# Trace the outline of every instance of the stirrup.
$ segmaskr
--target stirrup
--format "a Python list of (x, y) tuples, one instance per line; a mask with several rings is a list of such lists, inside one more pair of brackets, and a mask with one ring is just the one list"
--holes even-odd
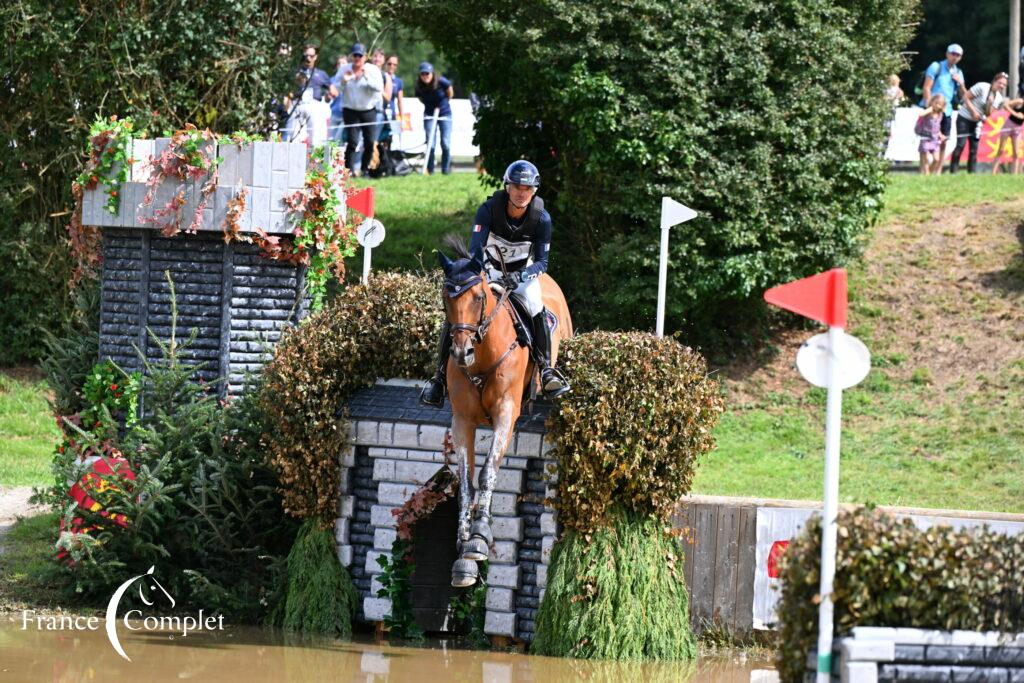
[(433, 407), (438, 408), (443, 407), (446, 391), (446, 383), (436, 376), (431, 378), (421, 392), (419, 398), (420, 402)]
[(556, 398), (570, 391), (571, 388), (568, 382), (561, 372), (554, 368), (548, 367), (541, 371), (541, 385), (542, 392), (545, 398), (552, 399)]

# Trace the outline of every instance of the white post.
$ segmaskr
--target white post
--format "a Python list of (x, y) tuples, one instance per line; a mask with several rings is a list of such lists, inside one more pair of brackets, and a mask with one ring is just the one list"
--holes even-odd
[(372, 248), (364, 246), (363, 267), (361, 281), (363, 285), (367, 284), (371, 266), (371, 256)]
[(825, 478), (823, 507), (820, 586), (817, 683), (827, 683), (831, 680), (833, 629), (833, 604), (832, 597), (836, 558), (838, 501), (839, 491), (839, 468), (842, 391), (839, 380), (839, 361), (837, 351), (843, 342), (844, 330), (834, 326), (829, 328), (828, 336), (829, 340), (825, 459)]
[(664, 328), (665, 308), (667, 281), (667, 269), (669, 238), (669, 227), (663, 224), (661, 231), (658, 294), (657, 305), (656, 335), (660, 338), (664, 336)]

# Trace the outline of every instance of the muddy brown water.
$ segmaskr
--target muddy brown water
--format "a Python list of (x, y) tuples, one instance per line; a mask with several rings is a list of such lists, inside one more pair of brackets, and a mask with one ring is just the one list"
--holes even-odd
[(769, 662), (747, 658), (703, 658), (692, 664), (588, 662), (511, 653), (452, 649), (437, 641), (423, 647), (396, 647), (365, 641), (346, 642), (328, 639), (294, 637), (276, 631), (247, 627), (226, 627), (221, 631), (193, 633), (186, 637), (164, 631), (128, 630), (118, 621), (117, 639), (131, 661), (124, 660), (112, 647), (100, 617), (92, 630), (82, 621), (77, 629), (51, 630), (19, 615), (8, 615), (0, 620), (0, 681), (210, 681), (214, 683), (272, 681), (328, 681), (370, 683), (441, 681), (448, 683), (521, 683), (571, 681), (588, 681), (598, 683), (691, 681), (695, 683), (765, 683), (776, 680)]

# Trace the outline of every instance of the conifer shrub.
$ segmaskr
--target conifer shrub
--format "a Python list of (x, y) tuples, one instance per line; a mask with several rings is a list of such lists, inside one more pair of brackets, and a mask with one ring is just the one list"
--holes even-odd
[(701, 355), (672, 338), (659, 338), (647, 333), (615, 333), (598, 331), (579, 335), (561, 344), (559, 363), (574, 388), (560, 400), (549, 421), (549, 437), (554, 445), (551, 454), (558, 462), (559, 520), (564, 527), (586, 533), (607, 524), (614, 506), (661, 520), (669, 516), (680, 498), (690, 490), (698, 457), (714, 448), (712, 430), (724, 408), (717, 383), (707, 376), (707, 363)]
[[(1024, 536), (1008, 536), (983, 529), (957, 531), (945, 525), (921, 531), (910, 519), (895, 517), (877, 509), (861, 508), (840, 511), (834, 591), (834, 627), (837, 638), (847, 634), (856, 626), (882, 626), (950, 630), (990, 630), (1015, 633), (1024, 630)], [(817, 642), (821, 539), (821, 517), (813, 517), (788, 547), (783, 558), (781, 596), (777, 610), (781, 622), (777, 664), (783, 681), (802, 681), (808, 655)]]
[(261, 404), (268, 418), (268, 428), (263, 437), (279, 475), (284, 505), (288, 514), (301, 519), (315, 519), (325, 529), (337, 518), (340, 465), (338, 459), (348, 439), (343, 413), (349, 396), (380, 378), (421, 378), (429, 375), (435, 358), (437, 337), (444, 312), (440, 304), (440, 279), (435, 275), (385, 273), (372, 275), (367, 286), (353, 284), (340, 292), (324, 309), (287, 334), (276, 349), (274, 359), (265, 367)]
[(280, 615), (280, 625), (291, 631), (325, 634), (347, 639), (352, 636), (352, 620), (356, 612), (358, 597), (350, 576), (337, 557), (332, 531), (319, 528), (315, 520), (311, 519), (302, 524), (287, 559), (287, 591)]
[(589, 533), (573, 529), (553, 548), (546, 592), (537, 617), (531, 652), (536, 654), (582, 658), (635, 660), (686, 660), (696, 657), (696, 646), (689, 622), (689, 603), (683, 572), (683, 561), (678, 544), (661, 523), (649, 515), (626, 511), (617, 506), (609, 515), (609, 524)]

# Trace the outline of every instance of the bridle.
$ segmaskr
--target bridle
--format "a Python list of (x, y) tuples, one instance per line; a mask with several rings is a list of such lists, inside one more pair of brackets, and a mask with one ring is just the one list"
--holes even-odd
[[(477, 275), (465, 281), (457, 283), (446, 277), (443, 295), (450, 299), (456, 299), (470, 291), (476, 284), (484, 283), (485, 293), (481, 300), (479, 317), (476, 324), (460, 322), (450, 324), (450, 335), (453, 341), (457, 332), (464, 331), (471, 334), (475, 344), (482, 344), (497, 314), (503, 309), (507, 309), (510, 316), (514, 315), (508, 303), (512, 291), (508, 288), (504, 288), (490, 314), (486, 313), (487, 294), (486, 290), (489, 286), (485, 278)], [(518, 346), (518, 340), (514, 337), (509, 347), (490, 367), (483, 371), (471, 374), (467, 368), (457, 365), (463, 373), (478, 390), (481, 394), (488, 378), (493, 374)]]

